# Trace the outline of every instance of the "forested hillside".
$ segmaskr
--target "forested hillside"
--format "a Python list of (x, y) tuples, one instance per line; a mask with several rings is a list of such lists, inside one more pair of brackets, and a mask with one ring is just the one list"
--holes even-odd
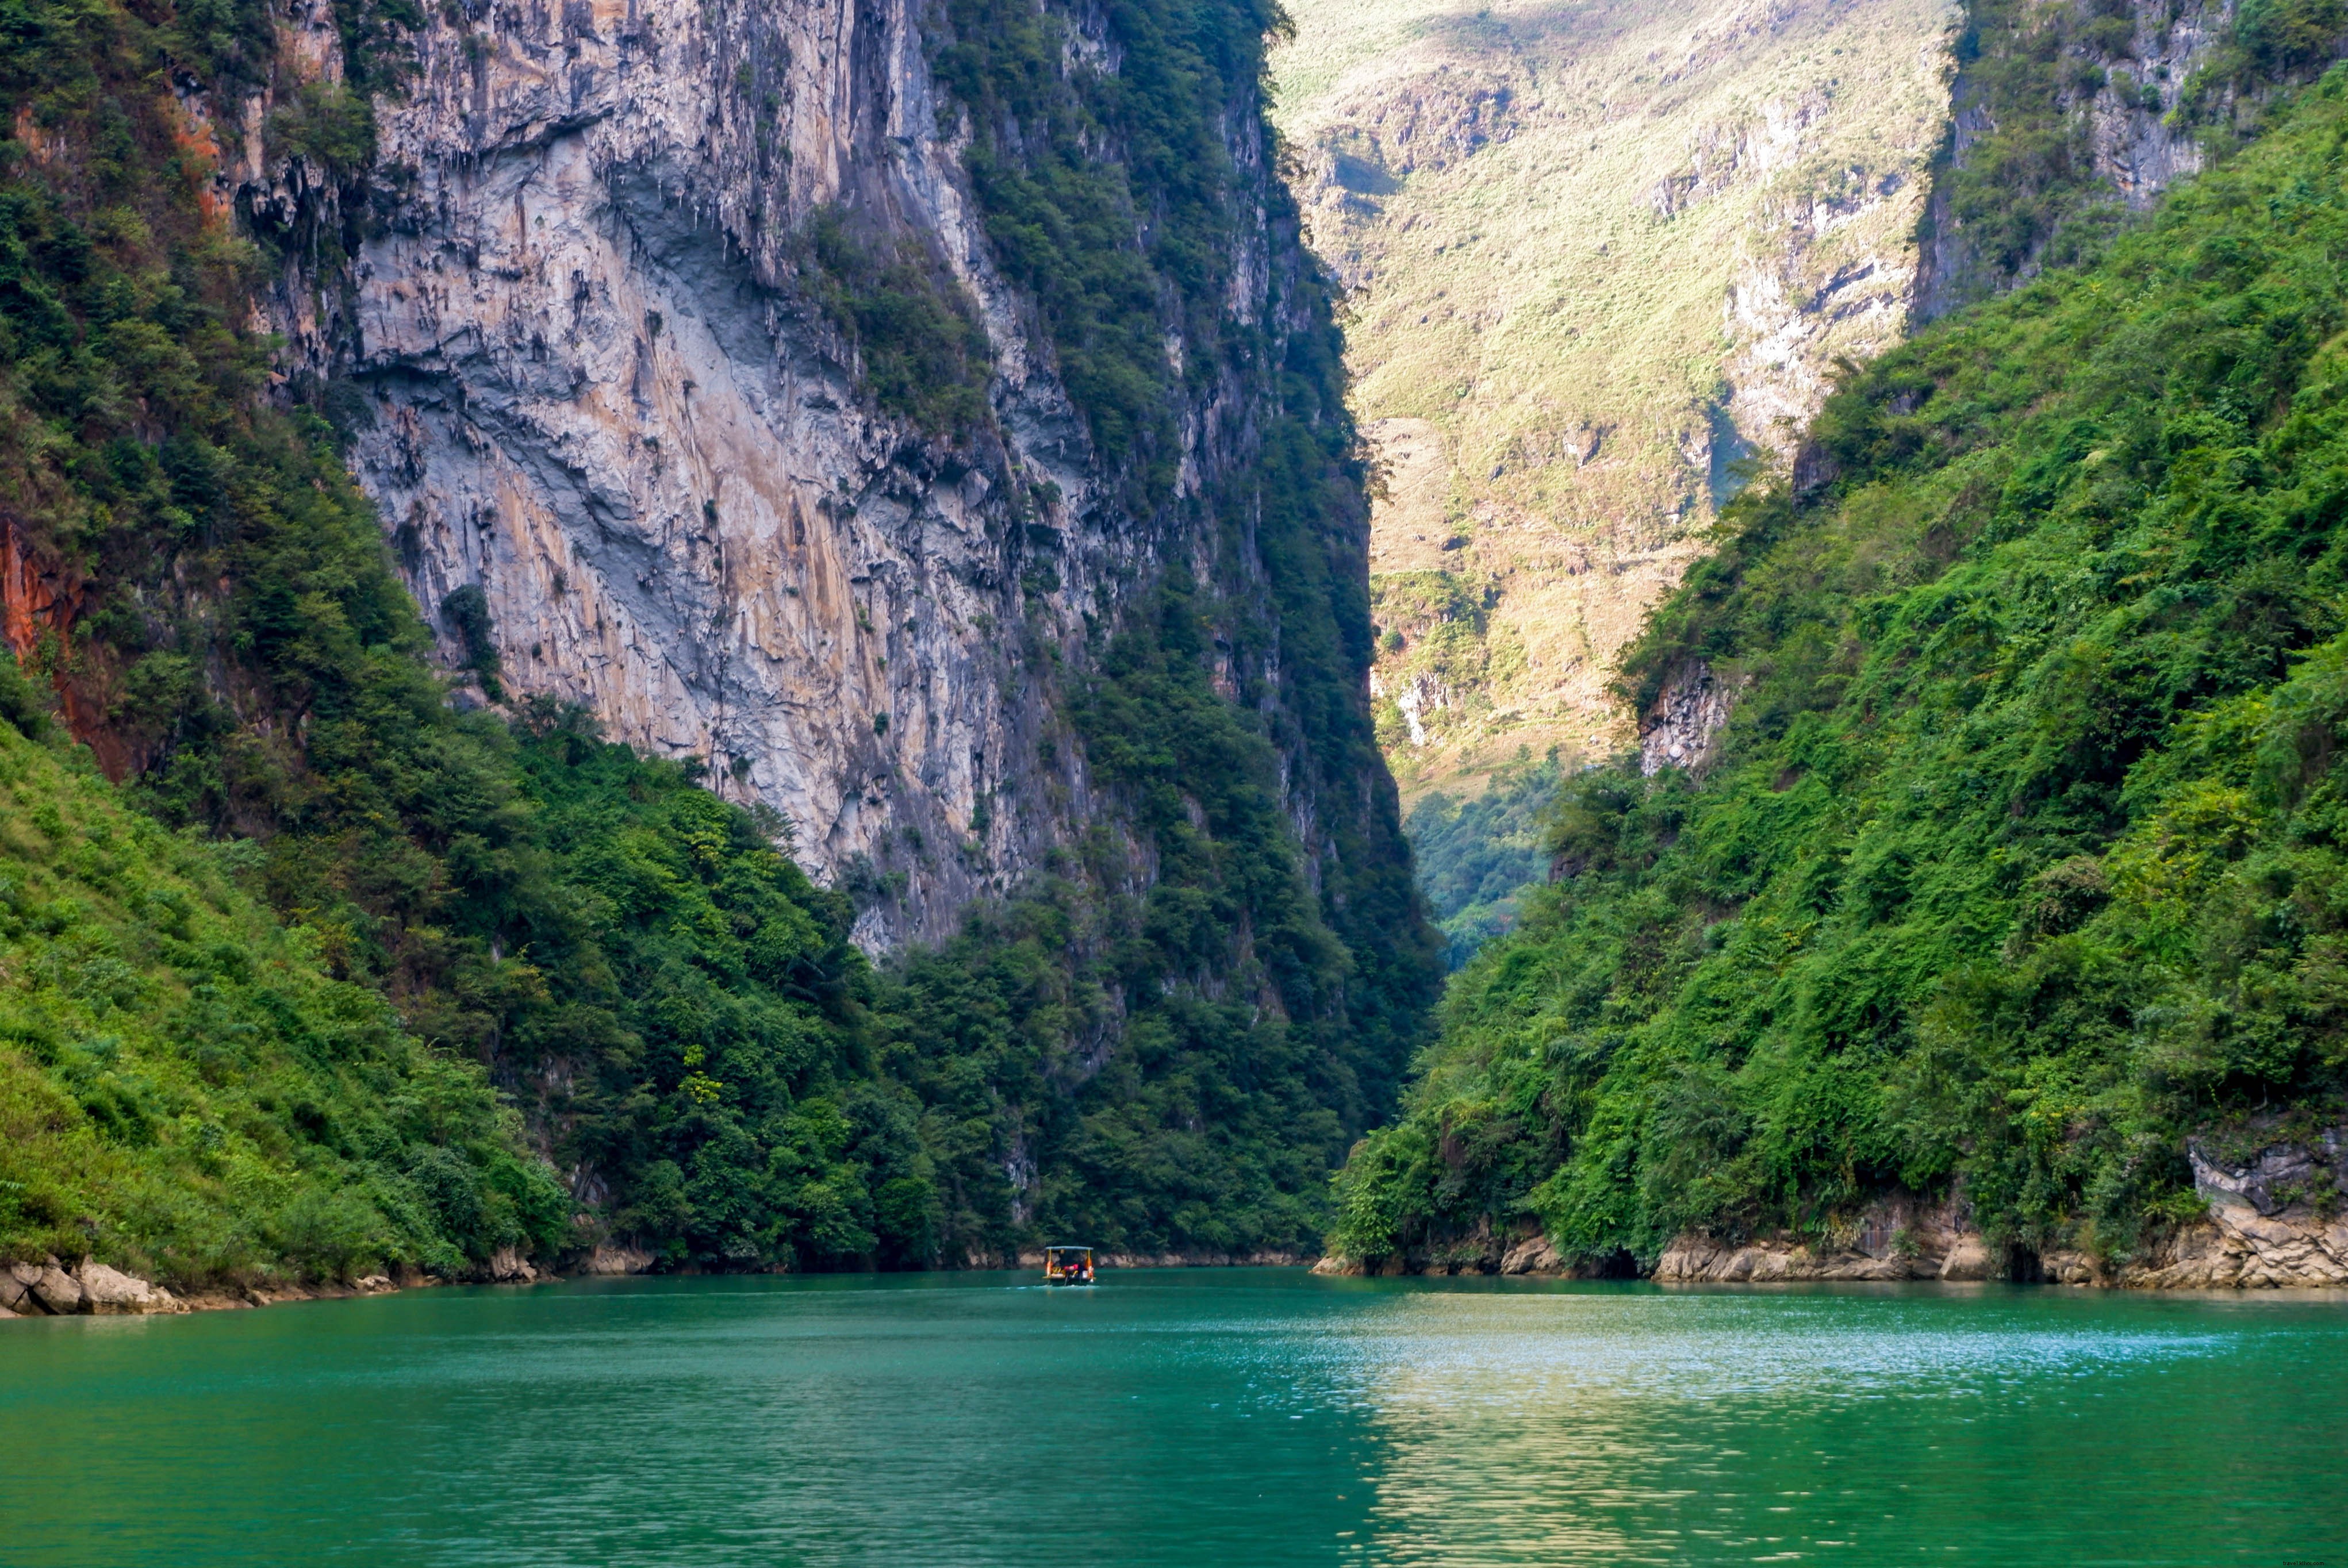
[(1447, 940), (1447, 965), (1456, 970), (1485, 942), (1512, 927), (1527, 888), (1546, 879), (1549, 857), (1543, 846), (1544, 825), (1563, 774), (1556, 754), (1536, 761), (1528, 754), (1494, 769), (1482, 794), (1457, 799), (1438, 790), (1417, 801), (1406, 823), (1421, 883)]
[(0, 1248), (17, 1257), (99, 1252), (124, 1267), (180, 1282), (301, 1273), (339, 1278), (396, 1262), (457, 1275), (501, 1248), (550, 1255), (565, 1242), (571, 1204), (551, 1172), (525, 1150), (518, 1118), (473, 1066), (424, 1047), (376, 990), (327, 975), (314, 931), (285, 929), (240, 883), (252, 867), (252, 845), (174, 834), (126, 804), (80, 754), (36, 743), (52, 732), (12, 663), (0, 660), (0, 694), (12, 723), (0, 728)]
[[(28, 678), (7, 682), (5, 969), (0, 969), (0, 1257), (94, 1255), (170, 1282), (341, 1277), (382, 1266), (468, 1273), (504, 1247), (551, 1263), (617, 1241), (675, 1267), (922, 1266), (994, 1258), (1070, 1226), (1103, 1246), (1224, 1252), (1311, 1246), (1326, 1217), (1325, 1173), (1387, 1109), (1438, 973), (1357, 687), (1370, 637), (1362, 591), (1337, 575), (1362, 504), (1326, 302), (1309, 274), (1284, 306), (1303, 326), (1261, 459), (1209, 535), (1264, 561), (1283, 620), (1284, 714), (1324, 771), (1344, 859), (1311, 886), (1282, 796), (1284, 733), (1214, 686), (1242, 612), (1179, 572), (1097, 640), (1071, 690), (1068, 733), (1134, 821), (1073, 847), (1023, 898), (977, 914), (952, 947), (879, 973), (849, 942), (851, 898), (815, 887), (789, 858), (790, 825), (700, 788), (698, 765), (639, 758), (573, 706), (508, 699), (479, 594), (443, 606), (469, 668), (448, 672), (342, 460), (348, 389), (273, 385), (269, 343), (250, 329), (252, 290), (295, 261), (324, 277), (369, 225), (370, 92), (396, 92), (410, 13), (357, 5), (342, 16), (348, 87), (295, 86), (263, 5), (168, 12), (39, 1), (15, 8), (0, 52), (0, 446), (7, 633)], [(1086, 164), (1079, 143), (973, 152), (983, 213), (1076, 313), (1042, 323), (1074, 363), (1086, 415), (1144, 493), (1166, 486), (1135, 346), (1161, 281), (1195, 293), (1219, 287), (1230, 169), (1192, 145), (1261, 73), (1262, 14), (1237, 5), (1174, 28), (1166, 6), (1119, 12), (1146, 100), (1089, 73), (1058, 85), (1058, 22), (995, 28), (978, 6), (947, 76), (1011, 136), (1021, 114), (1070, 114), (1138, 150), (1132, 172)], [(282, 87), (265, 130), (273, 154), (342, 188), (335, 229), (239, 231), (211, 186), (213, 136), (183, 93)], [(1107, 217), (1174, 212), (1149, 245)]]
[(1624, 663), (1622, 697), (1637, 710), (1701, 666), (1734, 695), (1733, 715), (1702, 775), (1620, 764), (1570, 780), (1550, 830), (1559, 879), (1455, 981), (1405, 1119), (1360, 1145), (1342, 1178), (1337, 1247), (1355, 1259), (1485, 1257), (1490, 1233), (1539, 1227), (1570, 1258), (1653, 1260), (1675, 1235), (1836, 1236), (1872, 1198), (1962, 1192), (1990, 1238), (2126, 1262), (2200, 1213), (2187, 1143), (2309, 1140), (2348, 1111), (2342, 800), (2348, 788), (2348, 75), (2337, 69), (2296, 101), (2275, 104), (2265, 134), (2083, 261), (1942, 323), (1847, 379), (1809, 432), (1798, 492), (1782, 479), (1747, 491), (1725, 513), (1715, 553), (1661, 610)]

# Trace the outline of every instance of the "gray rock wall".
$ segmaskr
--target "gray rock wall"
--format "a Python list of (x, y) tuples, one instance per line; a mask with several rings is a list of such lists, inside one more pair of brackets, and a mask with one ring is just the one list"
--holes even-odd
[[(2181, 89), (2230, 34), (2238, 0), (2125, 0), (2125, 11), (2134, 24), (2124, 49), (2074, 46), (2064, 62), (2075, 74), (2091, 67), (2104, 73), (2104, 86), (2091, 93), (2075, 85), (2057, 95), (2062, 111), (2085, 115), (2087, 151), (2094, 176), (2131, 210), (2146, 210), (2170, 184), (2204, 168), (2205, 152), (2195, 129), (2175, 117)], [(1993, 288), (1953, 217), (1946, 178), (1941, 178), (1928, 203), (1910, 312), (1913, 322), (1930, 322)], [(1998, 127), (1977, 75), (1960, 67), (1952, 79), (1949, 145), (1941, 173), (1964, 166), (1972, 148)], [(2035, 262), (2024, 266), (2023, 278), (2035, 272)]]
[[(1095, 488), (1080, 425), (1057, 384), (1029, 364), (1014, 302), (988, 272), (935, 102), (911, 5), (643, 3), (489, 7), (468, 26), (434, 26), (408, 102), (385, 116), (383, 158), (404, 198), (354, 269), (358, 349), (348, 371), (371, 395), (376, 417), (354, 454), (427, 611), (467, 583), (485, 591), (509, 686), (586, 703), (616, 737), (654, 753), (705, 759), (721, 793), (767, 801), (796, 824), (800, 856), (819, 876), (902, 872), (901, 898), (872, 904), (859, 937), (874, 947), (940, 927), (979, 889), (1008, 886), (1060, 835), (1042, 790), (1004, 788), (1030, 770), (1051, 697), (1023, 640), (1019, 526), (1002, 487), (1051, 481), (1080, 513)], [(1002, 367), (994, 401), (1014, 449), (991, 465), (880, 415), (857, 395), (852, 349), (794, 287), (793, 232), (823, 204), (840, 204), (930, 247), (983, 302)], [(1064, 571), (1064, 600), (1117, 580), (1138, 563), (1103, 537)]]
[[(1184, 506), (1249, 456), (1252, 391), (1224, 376), (1181, 411), (1180, 493), (1161, 517), (1133, 516), (1032, 329), (1034, 308), (994, 272), (961, 168), (967, 130), (929, 75), (933, 16), (912, 0), (572, 0), (561, 5), (472, 1), (433, 13), (402, 99), (377, 101), (381, 149), (363, 222), (338, 211), (349, 194), (263, 146), (263, 97), (223, 134), (234, 200), (290, 259), (269, 309), (300, 371), (332, 382), (356, 433), (351, 458), (454, 665), (463, 644), (439, 610), (458, 589), (479, 587), (489, 609), (507, 692), (584, 703), (615, 737), (653, 753), (703, 760), (718, 793), (783, 811), (810, 872), (859, 892), (859, 940), (873, 949), (949, 930), (971, 898), (1014, 889), (1050, 851), (1101, 814), (1076, 746), (1055, 743), (1057, 704), (1086, 634), (1175, 557), (1211, 566), (1211, 544)], [(860, 392), (856, 354), (800, 277), (808, 218), (827, 207), (931, 260), (977, 302), (994, 350), (993, 430), (950, 441), (883, 415)], [(1276, 277), (1303, 261), (1293, 241), (1262, 230), (1242, 238), (1228, 308), (1237, 321), (1262, 320)], [(324, 78), (340, 71), (323, 0), (296, 0), (292, 51)], [(1259, 115), (1232, 115), (1227, 137), (1243, 181), (1272, 179)], [(362, 237), (345, 267), (306, 267), (299, 233), (341, 224)], [(1290, 815), (1309, 831), (1314, 804), (1300, 794)]]

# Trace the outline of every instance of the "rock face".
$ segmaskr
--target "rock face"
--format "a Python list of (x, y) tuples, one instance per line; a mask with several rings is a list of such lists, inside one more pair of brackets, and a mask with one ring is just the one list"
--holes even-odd
[[(930, 74), (943, 13), (917, 5), (586, 0), (563, 6), (442, 6), (416, 38), (418, 68), (400, 102), (382, 101), (373, 222), (341, 289), (281, 289), (277, 324), (315, 374), (348, 389), (355, 471), (378, 505), (427, 615), (479, 589), (507, 690), (582, 702), (640, 750), (705, 762), (718, 793), (778, 807), (796, 825), (798, 856), (818, 876), (861, 890), (858, 940), (873, 948), (946, 930), (973, 896), (1008, 891), (1099, 811), (1076, 748), (1051, 745), (1063, 662), (1168, 560), (1212, 560), (1194, 501), (1246, 453), (1251, 390), (1195, 376), (1180, 417), (1179, 494), (1156, 516), (1137, 515), (1126, 475), (1108, 471), (1033, 329), (1036, 313), (992, 264), (961, 163), (968, 125)], [(880, 412), (860, 384), (856, 347), (815, 301), (808, 233), (825, 211), (936, 268), (976, 302), (994, 355), (991, 430), (949, 440)], [(1258, 114), (1239, 113), (1225, 128), (1258, 228), (1240, 236), (1230, 313), (1253, 323), (1299, 249), (1261, 225), (1271, 173)], [(248, 137), (228, 179), (255, 218), (334, 201)], [(1102, 13), (1078, 9), (1080, 53), (1114, 66)], [(451, 661), (468, 657), (464, 628), (441, 616)]]
[(1714, 743), (1727, 721), (1733, 702), (1734, 692), (1722, 687), (1709, 665), (1699, 660), (1667, 684), (1642, 721), (1640, 738), (1641, 768), (1643, 774), (1653, 776), (1668, 765), (1700, 772), (1712, 754)]
[(493, 1283), (531, 1283), (539, 1279), (539, 1271), (515, 1248), (510, 1246), (495, 1249), (483, 1266), (480, 1276)]
[[(2127, 25), (2079, 39), (2065, 49), (2065, 77), (2054, 95), (2058, 113), (2084, 116), (2085, 171), (2130, 210), (2143, 210), (2175, 181), (2201, 170), (2207, 156), (2194, 127), (2176, 115), (2180, 90), (2230, 35), (2237, 7), (2235, 0), (2119, 0), (2098, 10), (2100, 19)], [(1950, 183), (1944, 177), (1936, 181), (1924, 228), (1913, 305), (1914, 320), (1928, 322), (1997, 287), (1953, 213)], [(1959, 68), (1952, 82), (1948, 169), (1963, 168), (1973, 147), (1999, 126), (1978, 72)], [(2038, 269), (2034, 256), (2019, 270), (2025, 279)]]
[(2325, 1130), (2313, 1143), (2274, 1143), (2236, 1163), (2199, 1141), (2188, 1148), (2198, 1193), (2209, 1206), (2209, 1223), (2189, 1228), (2152, 1257), (2124, 1273), (2120, 1283), (2148, 1286), (2217, 1287), (2348, 1286), (2348, 1127)]
[(188, 1307), (167, 1290), (86, 1257), (70, 1269), (53, 1257), (40, 1263), (20, 1262), (0, 1265), (0, 1311), (12, 1316), (53, 1315), (130, 1315), (185, 1312)]

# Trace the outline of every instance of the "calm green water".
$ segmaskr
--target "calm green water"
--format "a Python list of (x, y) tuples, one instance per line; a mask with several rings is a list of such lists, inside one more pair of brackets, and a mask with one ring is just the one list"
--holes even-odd
[(390, 1563), (428, 1564), (1032, 1563), (1068, 1557), (1167, 1564), (1839, 1562), (2348, 1565), (2348, 1303), (2336, 1298), (2158, 1298), (1997, 1286), (1666, 1293), (1648, 1286), (1317, 1279), (1295, 1270), (1112, 1273), (1093, 1291), (1049, 1293), (1005, 1275), (615, 1282), (454, 1291), (158, 1320), (62, 1320), (0, 1324), (0, 1556), (7, 1564)]

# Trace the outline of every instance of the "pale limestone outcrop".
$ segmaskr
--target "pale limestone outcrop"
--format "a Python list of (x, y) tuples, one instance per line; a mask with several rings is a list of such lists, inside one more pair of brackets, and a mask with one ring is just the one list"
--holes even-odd
[(532, 1283), (540, 1277), (539, 1270), (514, 1247), (508, 1246), (495, 1249), (481, 1269), (481, 1277), (494, 1283)]
[(2188, 1148), (2198, 1194), (2209, 1206), (2207, 1223), (2188, 1227), (2151, 1256), (2121, 1271), (2117, 1283), (2133, 1286), (2218, 1288), (2348, 1286), (2348, 1128), (2334, 1127), (2310, 1143), (2272, 1143), (2238, 1163), (2198, 1141)]
[[(655, 753), (705, 760), (718, 793), (781, 809), (813, 874), (861, 891), (858, 941), (871, 948), (947, 929), (971, 897), (1015, 888), (1049, 851), (1101, 815), (1077, 747), (1054, 743), (1063, 666), (1084, 662), (1086, 630), (1175, 558), (1210, 570), (1212, 542), (1182, 510), (1248, 455), (1260, 392), (1233, 371), (1181, 393), (1179, 497), (1160, 516), (1136, 516), (1031, 332), (1035, 310), (994, 273), (961, 169), (967, 133), (929, 75), (938, 15), (909, 0), (849, 6), (808, 0), (588, 0), (561, 7), (443, 6), (417, 37), (418, 70), (399, 99), (377, 104), (381, 147), (367, 237), (336, 286), (280, 286), (271, 310), (303, 370), (356, 390), (353, 467), (378, 506), (427, 616), (462, 587), (485, 594), (507, 689), (584, 702), (617, 738)], [(991, 433), (952, 443), (881, 415), (860, 393), (853, 350), (802, 281), (808, 220), (827, 207), (933, 260), (977, 301), (994, 352)], [(291, 233), (340, 200), (304, 170), (231, 130), (225, 186), (256, 222)], [(1262, 223), (1239, 232), (1228, 311), (1242, 323), (1268, 319), (1276, 275), (1303, 258)], [(1260, 119), (1233, 113), (1227, 145), (1243, 182), (1272, 179)], [(331, 22), (296, 5), (296, 32)], [(1313, 802), (1295, 799), (1291, 816), (1310, 830)]]
[(624, 1245), (604, 1244), (595, 1247), (576, 1266), (575, 1273), (587, 1276), (626, 1276), (648, 1272), (655, 1261), (652, 1254), (641, 1248)]
[(1519, 1275), (1558, 1272), (1566, 1266), (1566, 1261), (1545, 1235), (1537, 1234), (1510, 1247), (1502, 1256), (1499, 1272), (1505, 1275)]
[(82, 1290), (83, 1310), (94, 1314), (141, 1314), (182, 1312), (188, 1309), (168, 1290), (85, 1257), (76, 1272)]
[(1668, 682), (1641, 721), (1640, 747), (1642, 774), (1653, 777), (1667, 765), (1699, 773), (1711, 759), (1715, 741), (1726, 724), (1734, 703), (1735, 691), (1716, 679), (1709, 663), (1696, 660)]
[(2243, 1164), (2222, 1164), (2198, 1143), (2189, 1147), (2198, 1194), (2208, 1205), (2208, 1218), (2159, 1238), (2142, 1255), (2114, 1266), (2078, 1247), (1994, 1255), (1960, 1204), (1910, 1209), (1896, 1200), (1869, 1211), (1854, 1240), (1840, 1248), (1818, 1248), (1791, 1238), (1760, 1238), (1733, 1246), (1696, 1235), (1680, 1237), (1658, 1260), (1653, 1276), (1659, 1281), (1684, 1283), (1751, 1280), (1918, 1279), (1964, 1280), (2022, 1277), (2059, 1284), (2139, 1288), (2290, 1288), (2348, 1286), (2348, 1190), (2339, 1180), (2344, 1129), (2332, 1129), (2312, 1143), (2279, 1143), (2261, 1150)]
[(1731, 1283), (1811, 1280), (1888, 1281), (1918, 1279), (1971, 1281), (2003, 1276), (2008, 1270), (1994, 1262), (1961, 1199), (1930, 1204), (1896, 1197), (1875, 1204), (1832, 1242), (1814, 1242), (1808, 1238), (1758, 1237), (1732, 1244), (1693, 1233), (1675, 1239), (1657, 1259), (1652, 1276), (1661, 1284)]
[(53, 1256), (39, 1263), (15, 1262), (0, 1266), (0, 1314), (14, 1317), (42, 1315), (136, 1315), (185, 1312), (188, 1306), (168, 1290), (87, 1257), (70, 1268)]
[(84, 1311), (84, 1299), (81, 1283), (52, 1259), (40, 1268), (31, 1285), (30, 1295), (42, 1309), (55, 1315), (70, 1315)]

